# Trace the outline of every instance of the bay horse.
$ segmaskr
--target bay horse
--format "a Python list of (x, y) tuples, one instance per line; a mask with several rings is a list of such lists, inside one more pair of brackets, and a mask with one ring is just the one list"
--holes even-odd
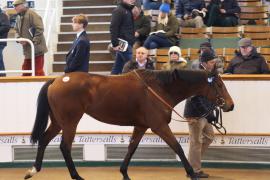
[[(176, 106), (180, 102), (193, 95), (204, 95), (211, 101), (222, 108), (225, 112), (233, 110), (234, 103), (228, 92), (221, 78), (215, 69), (213, 72), (185, 70), (163, 71), (136, 70), (122, 75), (112, 76), (108, 76), (78, 72), (70, 73), (46, 82), (40, 90), (37, 102), (37, 109), (35, 123), (31, 135), (31, 141), (33, 144), (38, 143), (38, 147), (36, 159), (32, 169), (28, 169), (25, 179), (31, 178), (33, 175), (41, 170), (42, 162), (45, 149), (49, 142), (62, 130), (62, 139), (60, 144), (60, 148), (64, 158), (72, 179), (80, 180), (84, 179), (77, 172), (71, 156), (71, 149), (77, 126), (84, 113), (85, 113), (100, 121), (105, 123), (123, 126), (134, 126), (132, 137), (128, 147), (128, 151), (121, 165), (120, 170), (124, 180), (131, 180), (127, 172), (130, 161), (141, 139), (149, 127), (154, 133), (161, 137), (174, 151), (178, 155), (182, 162), (187, 174), (193, 180), (197, 179), (196, 175), (193, 170), (184, 154), (183, 149), (176, 139), (168, 125), (171, 121), (172, 109), (165, 105), (160, 99), (164, 100), (168, 104), (172, 107)], [(47, 126), (49, 116), (51, 121), (48, 129)], [(158, 99), (154, 93), (158, 94)]]

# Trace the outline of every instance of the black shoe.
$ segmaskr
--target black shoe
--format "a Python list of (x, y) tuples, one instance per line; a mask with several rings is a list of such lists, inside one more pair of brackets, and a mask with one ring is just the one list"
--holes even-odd
[[(195, 172), (193, 176), (192, 177), (195, 178), (209, 178), (209, 174), (204, 173), (203, 171), (198, 171), (200, 172)], [(189, 177), (191, 177), (191, 176), (187, 174), (186, 176)]]

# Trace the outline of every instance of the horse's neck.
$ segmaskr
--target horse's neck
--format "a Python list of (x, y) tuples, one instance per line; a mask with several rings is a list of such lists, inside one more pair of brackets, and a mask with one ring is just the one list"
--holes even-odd
[(167, 93), (173, 101), (173, 106), (177, 105), (177, 104), (191, 96), (196, 95), (203, 95), (205, 91), (205, 85), (201, 83), (195, 83), (191, 84), (183, 81), (181, 82), (175, 82), (170, 84), (165, 87), (164, 88)]

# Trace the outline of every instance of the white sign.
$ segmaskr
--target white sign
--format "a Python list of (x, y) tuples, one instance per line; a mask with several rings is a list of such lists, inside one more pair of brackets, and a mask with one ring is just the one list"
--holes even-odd
[[(270, 147), (270, 136), (223, 136), (218, 135), (215, 139), (211, 145), (214, 146), (225, 146), (244, 147), (242, 146), (249, 147)], [(81, 134), (76, 134), (73, 144), (87, 145), (92, 144), (129, 144), (131, 136), (132, 135), (126, 134)], [(0, 136), (0, 145), (31, 145), (29, 136), (19, 135), (12, 135), (8, 136)], [(147, 134), (141, 140), (140, 144), (147, 145), (165, 145), (166, 143), (159, 137), (155, 135)], [(176, 137), (178, 142), (182, 145), (188, 145), (189, 141), (189, 135), (177, 135)], [(51, 142), (50, 145), (55, 145), (60, 144), (61, 140), (61, 135), (57, 135)]]

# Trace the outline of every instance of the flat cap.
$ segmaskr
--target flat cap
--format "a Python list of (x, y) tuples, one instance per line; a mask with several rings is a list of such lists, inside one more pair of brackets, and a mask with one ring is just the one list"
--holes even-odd
[(16, 6), (17, 5), (26, 3), (26, 0), (14, 0), (13, 2), (13, 6)]
[(252, 44), (252, 43), (251, 39), (247, 38), (241, 38), (243, 39), (239, 40), (238, 45), (240, 47), (245, 47), (253, 45)]

